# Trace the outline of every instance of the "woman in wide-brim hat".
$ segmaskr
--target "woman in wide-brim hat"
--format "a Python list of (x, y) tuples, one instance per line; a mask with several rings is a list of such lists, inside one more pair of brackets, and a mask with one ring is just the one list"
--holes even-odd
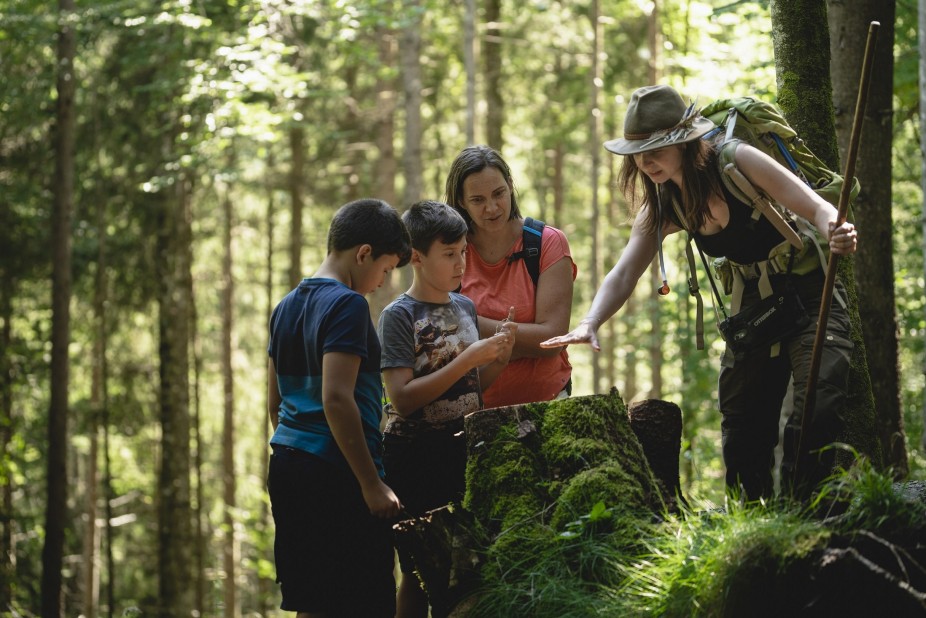
[[(714, 126), (669, 86), (642, 87), (632, 94), (625, 120), (623, 137), (605, 143), (606, 150), (624, 156), (619, 182), (631, 205), (637, 209), (630, 238), (613, 269), (605, 278), (584, 319), (572, 331), (542, 343), (551, 347), (585, 342), (600, 351), (597, 329), (622, 307), (659, 250), (663, 236), (686, 229), (704, 253), (746, 266), (766, 261), (772, 247), (782, 244), (783, 236), (767, 218), (752, 219), (753, 208), (730, 193), (721, 180), (717, 146), (705, 136)], [(773, 451), (778, 439), (778, 418), (789, 380), (794, 373), (795, 410), (802, 410), (810, 349), (801, 345), (801, 338), (814, 340), (814, 320), (806, 329), (768, 348), (734, 358), (728, 350), (724, 355), (718, 389), (727, 486), (755, 499), (772, 496)], [(828, 239), (831, 252), (844, 255), (856, 251), (857, 234), (849, 221), (836, 227), (837, 211), (766, 154), (743, 142), (735, 148), (734, 163), (752, 184), (772, 200), (812, 223)], [(815, 417), (821, 419), (818, 446), (834, 440), (840, 428), (839, 412), (844, 403), (848, 373), (848, 318), (845, 309), (834, 303), (828, 324)], [(770, 278), (776, 290), (782, 277), (790, 277), (811, 317), (819, 308), (824, 279), (822, 268), (802, 276), (787, 274)], [(761, 298), (754, 280), (746, 282), (741, 311)], [(782, 465), (793, 470), (796, 445), (786, 443), (786, 457), (793, 458)], [(800, 426), (799, 419), (790, 436), (791, 443)], [(669, 293), (665, 281), (659, 293)]]

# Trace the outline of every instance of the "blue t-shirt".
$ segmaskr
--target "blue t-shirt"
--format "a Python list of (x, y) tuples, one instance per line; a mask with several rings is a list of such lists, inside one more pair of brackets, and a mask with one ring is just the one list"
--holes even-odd
[(279, 411), (279, 423), (270, 443), (307, 451), (333, 463), (349, 467), (335, 441), (324, 413), (322, 397), (322, 363), (324, 354), (332, 352), (352, 354), (362, 358), (353, 393), (358, 406), (365, 439), (376, 467), (382, 477), (382, 434), (380, 430), (383, 390), (380, 369), (381, 347), (365, 298), (337, 280), (323, 278), (306, 278), (277, 305), (271, 316), (268, 352), (274, 363), (279, 391), (282, 399)]

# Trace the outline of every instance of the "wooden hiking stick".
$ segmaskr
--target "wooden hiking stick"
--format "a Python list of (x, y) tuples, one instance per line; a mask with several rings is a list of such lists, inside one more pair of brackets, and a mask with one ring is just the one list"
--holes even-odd
[[(805, 458), (804, 439), (810, 425), (816, 402), (816, 386), (821, 360), (823, 344), (835, 282), (840, 255), (831, 252), (827, 268), (808, 378), (794, 473), (796, 484), (801, 463)], [(846, 221), (849, 200), (862, 127), (862, 122), (867, 102), (869, 88), (871, 67), (877, 35), (880, 23), (872, 20), (869, 27), (855, 112), (845, 166), (844, 179), (839, 198), (837, 221), (837, 227)]]

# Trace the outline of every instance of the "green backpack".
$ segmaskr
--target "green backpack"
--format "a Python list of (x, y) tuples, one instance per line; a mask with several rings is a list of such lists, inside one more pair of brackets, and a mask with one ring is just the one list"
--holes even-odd
[[(789, 169), (829, 203), (837, 206), (844, 178), (829, 169), (821, 160), (812, 153), (785, 119), (782, 113), (774, 104), (747, 97), (715, 100), (701, 110), (701, 114), (714, 122), (718, 126), (704, 137), (711, 139), (723, 131), (722, 144), (734, 138), (740, 139), (761, 150)], [(859, 191), (858, 179), (853, 179), (853, 186), (850, 199), (854, 199)]]
[[(837, 207), (844, 179), (830, 169), (807, 147), (774, 104), (747, 97), (716, 100), (702, 109), (701, 114), (714, 122), (718, 126), (703, 137), (718, 142), (721, 176), (727, 188), (739, 199), (755, 207), (754, 219), (765, 215), (799, 251), (794, 257), (792, 272), (805, 275), (822, 263), (824, 268), (828, 257), (828, 244), (811, 224), (793, 214), (781, 205), (773, 204), (773, 209), (763, 210), (763, 206), (769, 204), (768, 198), (762, 195), (735, 169), (734, 158), (737, 140), (747, 143), (761, 150), (790, 170), (825, 200)], [(811, 237), (812, 243), (803, 242), (803, 250), (794, 235), (790, 235), (775, 218), (794, 223), (799, 235)], [(769, 258), (781, 260), (791, 251), (784, 243), (772, 251)], [(858, 180), (853, 178), (850, 201), (857, 196), (860, 188)]]

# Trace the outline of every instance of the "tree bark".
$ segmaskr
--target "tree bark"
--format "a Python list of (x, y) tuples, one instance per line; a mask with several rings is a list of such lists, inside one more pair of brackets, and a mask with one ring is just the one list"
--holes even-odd
[(205, 573), (207, 526), (203, 520), (207, 521), (202, 473), (204, 448), (202, 436), (201, 395), (200, 388), (203, 362), (200, 340), (198, 336), (198, 315), (196, 290), (191, 277), (189, 281), (190, 313), (189, 344), (191, 348), (192, 374), (193, 381), (191, 391), (192, 398), (191, 435), (193, 447), (193, 471), (195, 503), (192, 513), (193, 519), (193, 536), (194, 606), (202, 616), (206, 601), (206, 577)]
[[(269, 325), (276, 298), (274, 292), (274, 252), (275, 236), (274, 215), (276, 210), (274, 184), (272, 176), (274, 171), (274, 154), (272, 148), (268, 147), (267, 169), (265, 176), (267, 203), (265, 217), (266, 235), (265, 278), (264, 283), (266, 302), (264, 314), (264, 323)], [(262, 500), (260, 508), (259, 529), (261, 542), (260, 548), (264, 555), (272, 562), (272, 555), (267, 549), (272, 547), (272, 523), (268, 500)], [(266, 481), (269, 474), (269, 444), (271, 424), (268, 416), (262, 415), (262, 443), (261, 479)], [(258, 610), (261, 615), (268, 615), (270, 607), (268, 601), (273, 581), (265, 576), (258, 579)], [(265, 389), (265, 397), (269, 398), (269, 392)], [(264, 409), (270, 407), (265, 404)], [(268, 399), (264, 400), (269, 404)]]
[(501, 91), (502, 73), (502, 56), (501, 51), (503, 36), (500, 26), (501, 14), (501, 0), (486, 0), (484, 19), (486, 26), (486, 35), (482, 46), (483, 56), (483, 73), (485, 82), (485, 94), (487, 111), (486, 124), (486, 144), (499, 151), (503, 151), (504, 98)]
[(99, 197), (96, 210), (97, 254), (93, 306), (95, 333), (93, 356), (91, 394), (91, 417), (89, 421), (90, 450), (86, 475), (87, 479), (86, 522), (84, 538), (84, 616), (96, 616), (99, 597), (99, 557), (97, 551), (99, 544), (99, 533), (97, 529), (99, 476), (98, 472), (99, 428), (107, 404), (106, 363), (107, 339), (107, 261), (106, 200)]
[(665, 504), (671, 513), (677, 509), (677, 501), (682, 498), (679, 471), (679, 457), (682, 433), (682, 411), (676, 404), (667, 401), (651, 399), (633, 403), (628, 406), (628, 416), (631, 428), (640, 443), (647, 460), (660, 487)]
[[(661, 323), (662, 317), (662, 308), (659, 302), (659, 296), (653, 292), (648, 291), (647, 302), (651, 324), (651, 331), (648, 348), (651, 377), (650, 399), (660, 399), (663, 395), (662, 369), (663, 365), (663, 345), (664, 335)], [(660, 65), (661, 35), (658, 2), (653, 2), (647, 21), (648, 43), (650, 55), (648, 66), (648, 76), (650, 84), (658, 84), (660, 77)], [(662, 275), (657, 256), (653, 259), (650, 269), (652, 291), (662, 286)]]
[(476, 0), (465, 0), (464, 25), (464, 64), (466, 75), (466, 141), (467, 145), (475, 144), (476, 124), (476, 38), (475, 34), (476, 12)]
[(404, 204), (408, 206), (420, 200), (423, 192), (423, 176), (421, 154), (422, 128), (421, 123), (422, 86), (420, 59), (421, 39), (421, 22), (419, 10), (420, 0), (413, 0), (407, 4), (411, 13), (416, 16), (402, 31), (401, 50), (403, 85), (405, 97), (405, 143), (403, 155), (403, 168), (405, 176)]
[(232, 272), (233, 258), (232, 242), (233, 210), (230, 194), (231, 187), (226, 185), (226, 193), (223, 202), (223, 239), (224, 251), (222, 263), (222, 347), (221, 360), (223, 384), (223, 407), (224, 411), (222, 444), (223, 512), (223, 558), (225, 577), (223, 582), (224, 592), (224, 615), (228, 618), (233, 618), (238, 613), (236, 583), (236, 548), (234, 512), (236, 508), (236, 480), (234, 460), (235, 445), (234, 398), (234, 371), (232, 356), (234, 281)]
[[(919, 61), (919, 102), (920, 136), (921, 167), (922, 211), (922, 246), (924, 258), (926, 258), (926, 131), (921, 129), (926, 125), (926, 0), (918, 0), (918, 39)], [(922, 420), (926, 427), (926, 390), (924, 390), (922, 405)], [(926, 449), (926, 430), (921, 435), (921, 448)], [(926, 377), (926, 359), (924, 359), (921, 371)], [(926, 273), (926, 263), (924, 263), (924, 273)], [(923, 338), (926, 340), (926, 333)]]
[[(190, 204), (186, 178), (179, 177), (174, 192), (163, 192), (156, 197), (160, 207), (160, 230), (158, 238), (159, 290), (159, 353), (161, 448), (158, 481), (158, 533), (159, 617), (174, 618), (188, 614), (194, 603), (192, 571), (194, 538), (192, 533), (190, 475), (189, 339), (191, 308), (191, 291), (192, 238)], [(171, 145), (169, 137), (164, 146), (166, 154), (170, 152)]]
[[(599, 288), (601, 266), (600, 251), (601, 242), (599, 192), (601, 156), (601, 112), (600, 105), (602, 85), (602, 64), (600, 59), (603, 54), (603, 28), (601, 23), (600, 6), (599, 0), (593, 0), (590, 4), (590, 18), (592, 29), (592, 60), (589, 87), (590, 106), (589, 113), (589, 137), (591, 209), (592, 224), (591, 237), (591, 259), (592, 269), (590, 281), (591, 290)], [(600, 392), (602, 379), (601, 354), (592, 354), (592, 368), (593, 392)]]
[(10, 447), (13, 437), (13, 414), (12, 395), (13, 381), (11, 357), (13, 307), (12, 302), (15, 287), (12, 275), (2, 268), (0, 279), (0, 348), (0, 414), (0, 523), (2, 527), (0, 534), (0, 598), (11, 599), (13, 567), (13, 481), (10, 472)]
[[(772, 33), (775, 55), (779, 105), (788, 120), (812, 151), (832, 169), (839, 170), (830, 77), (830, 51), (825, 0), (778, 0), (771, 5)], [(844, 413), (846, 424), (844, 440), (872, 460), (876, 467), (882, 466), (882, 453), (876, 436), (874, 406), (864, 344), (862, 337), (852, 259), (841, 259), (839, 263), (839, 275), (846, 287), (848, 295), (848, 310), (851, 323), (850, 336), (855, 347), (851, 359), (847, 408)], [(840, 454), (842, 464), (848, 465), (847, 455)]]
[(300, 126), (292, 126), (289, 132), (291, 157), (291, 165), (289, 179), (289, 187), (291, 202), (290, 240), (289, 246), (290, 262), (288, 282), (290, 289), (294, 289), (303, 277), (301, 261), (302, 247), (302, 223), (304, 206), (303, 195), (303, 188), (305, 161), (304, 129)]
[(72, 249), (71, 225), (73, 206), (75, 124), (74, 100), (76, 88), (74, 65), (76, 50), (76, 33), (68, 21), (75, 7), (73, 0), (59, 0), (58, 64), (55, 138), (55, 166), (53, 190), (52, 233), (53, 256), (50, 403), (47, 436), (47, 498), (45, 516), (45, 538), (42, 554), (41, 613), (44, 618), (57, 618), (63, 615), (62, 596), (62, 572), (65, 529), (67, 521), (67, 423), (68, 417), (70, 317)]
[(855, 172), (862, 188), (853, 205), (854, 220), (862, 236), (855, 259), (856, 276), (858, 281), (859, 313), (867, 354), (872, 390), (877, 410), (876, 422), (885, 465), (892, 467), (898, 479), (905, 477), (908, 471), (901, 402), (898, 357), (898, 329), (895, 311), (892, 208), (893, 60), (895, 0), (865, 0), (848, 6), (842, 2), (830, 2), (829, 8), (834, 102), (840, 159), (844, 160), (849, 144), (865, 50), (864, 45), (871, 21), (880, 21), (873, 61), (870, 87)]

